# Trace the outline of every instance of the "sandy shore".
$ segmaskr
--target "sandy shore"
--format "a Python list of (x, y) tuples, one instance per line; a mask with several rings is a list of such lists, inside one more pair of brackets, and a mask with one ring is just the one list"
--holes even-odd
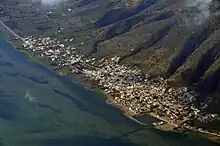
[(127, 117), (137, 123), (143, 126), (147, 126), (148, 125), (144, 123), (139, 121), (133, 117), (137, 115), (138, 115), (138, 114), (132, 111), (128, 108), (116, 102), (111, 95), (105, 95), (107, 96), (106, 103), (111, 105), (121, 110), (122, 113)]

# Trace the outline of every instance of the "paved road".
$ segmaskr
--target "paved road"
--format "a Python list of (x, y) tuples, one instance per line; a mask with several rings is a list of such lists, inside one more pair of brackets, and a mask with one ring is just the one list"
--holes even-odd
[(17, 34), (11, 29), (1, 21), (0, 20), (0, 25), (1, 25), (5, 28), (11, 33), (18, 39), (21, 39), (24, 43), (25, 40)]

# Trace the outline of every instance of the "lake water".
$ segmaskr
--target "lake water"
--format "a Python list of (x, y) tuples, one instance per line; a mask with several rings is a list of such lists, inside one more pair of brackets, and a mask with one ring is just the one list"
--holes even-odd
[[(204, 146), (216, 146), (218, 145), (194, 135), (186, 135), (160, 131), (150, 128), (144, 128), (123, 116), (118, 109), (113, 108), (105, 103), (105, 98), (101, 94), (93, 92), (87, 89), (82, 85), (73, 83), (69, 78), (59, 76), (42, 66), (38, 64), (28, 61), (24, 54), (13, 48), (11, 44), (0, 38), (0, 146), (89, 146), (175, 146), (193, 146), (197, 145)], [(152, 119), (149, 116), (149, 120), (145, 119), (150, 124)]]

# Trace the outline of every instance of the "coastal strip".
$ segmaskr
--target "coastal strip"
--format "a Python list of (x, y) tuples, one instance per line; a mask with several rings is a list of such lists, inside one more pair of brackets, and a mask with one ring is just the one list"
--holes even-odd
[(57, 72), (61, 72), (65, 69), (66, 74), (82, 74), (101, 89), (107, 95), (107, 103), (119, 108), (127, 117), (141, 125), (146, 126), (146, 124), (139, 121), (132, 117), (136, 115), (143, 115), (148, 114), (164, 122), (156, 123), (154, 127), (165, 131), (167, 129), (162, 127), (165, 125), (169, 125), (169, 130), (181, 132), (185, 130), (188, 130), (205, 134), (216, 136), (220, 139), (220, 134), (209, 132), (208, 130), (189, 125), (187, 122), (194, 120), (205, 122), (218, 119), (220, 115), (203, 113), (202, 110), (205, 105), (199, 108), (196, 107), (192, 104), (195, 99), (196, 93), (185, 86), (176, 88), (169, 86), (168, 81), (160, 77), (152, 80), (149, 75), (136, 67), (131, 67), (124, 64), (123, 65), (119, 64), (120, 56), (114, 56), (111, 58), (102, 58), (100, 61), (95, 58), (88, 58), (84, 55), (80, 55), (75, 47), (69, 46), (66, 44), (71, 43), (72, 39), (66, 39), (62, 41), (49, 37), (41, 38), (37, 38), (30, 36), (22, 38), (9, 28), (1, 21), (1, 25), (14, 35), (17, 39), (21, 40), (22, 44), (21, 50), (37, 56), (43, 58), (47, 59), (51, 66), (55, 68)]

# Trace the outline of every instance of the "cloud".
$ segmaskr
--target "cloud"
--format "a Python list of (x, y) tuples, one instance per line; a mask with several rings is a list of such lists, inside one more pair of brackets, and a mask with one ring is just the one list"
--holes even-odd
[(190, 25), (200, 25), (204, 23), (210, 16), (211, 15), (210, 10), (209, 8), (212, 1), (213, 0), (185, 0), (185, 7), (188, 8), (195, 9), (190, 11), (189, 12), (184, 18), (185, 23), (189, 26)]
[(38, 1), (39, 2), (40, 1), (42, 5), (56, 5), (65, 0), (32, 0), (34, 1)]

